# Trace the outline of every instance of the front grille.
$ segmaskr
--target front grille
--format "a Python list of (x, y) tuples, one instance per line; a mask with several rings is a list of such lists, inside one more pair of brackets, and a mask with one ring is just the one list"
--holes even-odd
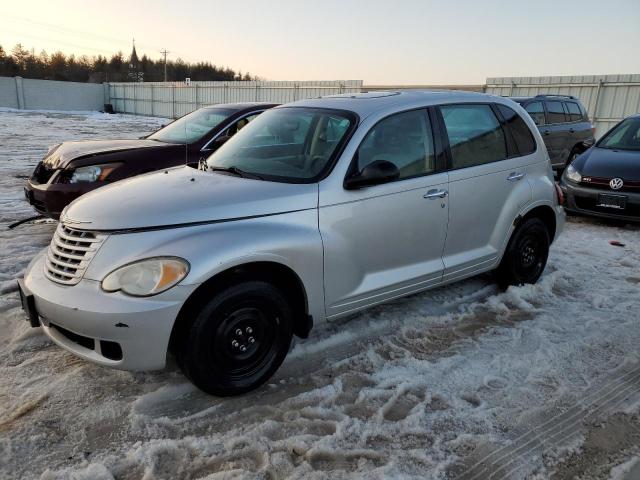
[(43, 202), (32, 197), (31, 197), (30, 201), (32, 206), (37, 210), (40, 212), (46, 212), (46, 207), (44, 203), (45, 202)]
[(623, 180), (623, 188), (616, 190), (611, 189), (609, 183), (614, 177), (609, 178), (603, 177), (593, 177), (585, 176), (580, 184), (582, 186), (604, 190), (608, 190), (612, 192), (640, 192), (640, 181), (633, 181)]
[[(70, 331), (56, 324), (50, 323), (49, 327), (54, 329), (69, 340), (89, 350), (96, 351), (96, 340), (92, 338), (81, 335)], [(122, 360), (123, 354), (120, 344), (116, 342), (104, 340), (97, 340), (99, 342), (100, 348), (99, 352), (104, 357), (111, 360), (116, 361)]]
[(104, 240), (107, 236), (98, 233), (73, 229), (60, 223), (52, 239), (45, 262), (45, 274), (50, 280), (67, 285), (77, 284), (83, 276), (91, 260)]
[(32, 176), (31, 179), (34, 183), (41, 184), (47, 184), (55, 172), (55, 169), (51, 169), (41, 162), (36, 166), (36, 167)]
[(95, 350), (95, 343), (94, 339), (84, 336), (77, 334), (52, 323), (50, 323), (49, 326), (55, 329), (64, 336), (68, 339), (77, 344), (87, 349), (91, 350)]

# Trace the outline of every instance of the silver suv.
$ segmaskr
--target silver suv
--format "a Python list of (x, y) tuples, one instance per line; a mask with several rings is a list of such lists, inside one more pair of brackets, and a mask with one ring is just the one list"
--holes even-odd
[(106, 366), (136, 370), (162, 369), (171, 351), (185, 374), (200, 388), (215, 395), (234, 395), (256, 388), (276, 372), (289, 350), (293, 335), (307, 337), (313, 327), (386, 301), (493, 270), (501, 286), (536, 282), (545, 268), (549, 246), (563, 228), (564, 217), (546, 149), (533, 121), (519, 105), (508, 99), (476, 93), (446, 92), (377, 92), (300, 101), (267, 111), (248, 125), (208, 159), (208, 172), (180, 167), (121, 181), (83, 196), (66, 208), (48, 250), (33, 260), (20, 284), (24, 307), (33, 326), (40, 326), (54, 342), (83, 358)]

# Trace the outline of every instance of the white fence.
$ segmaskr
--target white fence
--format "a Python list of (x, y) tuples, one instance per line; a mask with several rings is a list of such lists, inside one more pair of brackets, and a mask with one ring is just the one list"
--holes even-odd
[(548, 77), (518, 77), (488, 78), (486, 84), (487, 93), (508, 96), (529, 96), (548, 93), (555, 94), (572, 95), (580, 99), (584, 105), (596, 127), (596, 137), (599, 137), (620, 120), (632, 114), (640, 112), (640, 74), (623, 75), (556, 76)]
[(108, 93), (108, 88), (106, 84), (87, 83), (33, 79), (24, 78), (19, 77), (0, 77), (0, 107), (5, 107), (18, 109), (37, 110), (93, 111), (103, 109), (104, 104), (108, 103), (105, 98)]
[[(205, 105), (234, 102), (261, 101), (279, 103), (340, 93), (353, 93), (384, 88), (380, 86), (363, 87), (361, 80), (337, 81), (305, 81), (192, 82), (188, 85), (183, 82), (158, 82), (97, 84), (25, 79), (18, 77), (0, 77), (0, 107), (25, 109), (62, 110), (101, 110), (104, 103), (111, 103), (117, 112), (173, 118), (181, 116)], [(545, 93), (573, 95), (579, 98), (585, 106), (596, 127), (596, 136), (600, 136), (617, 122), (629, 115), (640, 112), (640, 74), (612, 75), (488, 78), (485, 86), (450, 86), (456, 88), (479, 90), (485, 89), (489, 93), (508, 96), (528, 96)], [(388, 89), (397, 89), (401, 86), (387, 86)], [(419, 88), (444, 88), (422, 86)]]
[(334, 94), (361, 92), (362, 80), (351, 80), (349, 81), (309, 81), (305, 82), (285, 81), (200, 82), (192, 82), (188, 84), (181, 82), (110, 83), (110, 101), (116, 112), (176, 118), (207, 105), (223, 103), (260, 101), (278, 103), (284, 103), (302, 99)]

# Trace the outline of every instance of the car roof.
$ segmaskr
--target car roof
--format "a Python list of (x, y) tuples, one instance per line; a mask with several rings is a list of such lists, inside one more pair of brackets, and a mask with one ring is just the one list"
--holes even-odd
[(544, 99), (563, 101), (580, 101), (577, 97), (569, 95), (557, 94), (539, 94), (534, 96), (510, 96), (506, 97), (518, 102), (523, 102), (531, 100), (546, 100)]
[(438, 104), (469, 102), (477, 102), (481, 103), (492, 102), (508, 104), (510, 100), (494, 95), (456, 90), (400, 90), (396, 91), (377, 91), (332, 95), (316, 98), (297, 101), (283, 105), (277, 108), (303, 107), (337, 109), (354, 112), (362, 119), (375, 112), (386, 111), (391, 113), (408, 109), (413, 107), (418, 108)]
[(220, 108), (232, 110), (244, 110), (263, 107), (271, 108), (280, 104), (269, 102), (236, 102), (234, 103), (225, 103), (208, 105), (201, 108)]

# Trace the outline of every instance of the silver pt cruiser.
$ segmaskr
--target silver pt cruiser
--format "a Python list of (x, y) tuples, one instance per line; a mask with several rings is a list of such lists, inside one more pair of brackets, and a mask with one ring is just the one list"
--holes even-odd
[(559, 189), (555, 185), (549, 158), (537, 128), (523, 109), (510, 100), (484, 94), (455, 92), (376, 92), (299, 101), (268, 111), (249, 124), (208, 159), (206, 172), (182, 166), (125, 180), (82, 196), (65, 210), (48, 250), (32, 261), (19, 287), (30, 324), (41, 327), (55, 343), (83, 358), (106, 366), (135, 370), (161, 369), (171, 352), (184, 372), (199, 388), (216, 395), (235, 395), (258, 387), (275, 373), (289, 350), (293, 335), (308, 337), (312, 327), (386, 301), (493, 270), (501, 286), (536, 282), (545, 268), (549, 246), (565, 224)]

